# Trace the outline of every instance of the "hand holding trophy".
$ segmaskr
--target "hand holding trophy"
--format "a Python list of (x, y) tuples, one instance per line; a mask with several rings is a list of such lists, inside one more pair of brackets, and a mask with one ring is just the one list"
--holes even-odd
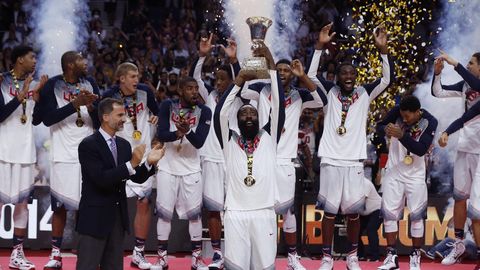
[(256, 72), (259, 79), (265, 78), (269, 78), (268, 69), (272, 67), (271, 59), (266, 59), (270, 53), (258, 53), (264, 51), (266, 47), (264, 43), (265, 38), (267, 30), (272, 24), (272, 20), (265, 17), (251, 17), (246, 20), (246, 23), (250, 26), (250, 31), (252, 43), (252, 49), (254, 52), (254, 56), (244, 59), (242, 69)]

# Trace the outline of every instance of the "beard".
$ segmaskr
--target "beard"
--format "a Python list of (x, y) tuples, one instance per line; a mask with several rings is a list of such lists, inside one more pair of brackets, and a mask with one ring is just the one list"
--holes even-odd
[(259, 125), (258, 120), (253, 120), (253, 125), (248, 125), (247, 127), (247, 121), (239, 121), (238, 123), (240, 132), (242, 136), (243, 137), (248, 140), (251, 140), (258, 134), (259, 130)]

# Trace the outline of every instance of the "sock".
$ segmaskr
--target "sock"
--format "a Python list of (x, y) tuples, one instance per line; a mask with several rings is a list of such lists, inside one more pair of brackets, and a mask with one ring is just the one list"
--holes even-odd
[(158, 244), (158, 253), (162, 253), (163, 251), (167, 251), (168, 249), (168, 241), (160, 241), (159, 239)]
[(420, 255), (420, 247), (413, 247), (411, 255), (412, 253), (412, 255), (415, 254), (416, 255)]
[(297, 253), (296, 250), (296, 245), (287, 245), (287, 247), (288, 253), (292, 254), (296, 254)]
[(350, 243), (349, 246), (349, 255), (354, 254), (358, 253), (357, 252), (358, 247), (358, 243)]
[(323, 255), (326, 256), (330, 256), (331, 258), (331, 245), (324, 245), (322, 248)]
[(23, 236), (13, 235), (13, 247), (15, 248), (23, 245), (24, 239), (24, 237)]
[(138, 249), (143, 249), (145, 245), (145, 239), (140, 238), (136, 237), (135, 240), (135, 247), (140, 248)]
[(389, 254), (396, 255), (397, 253), (397, 251), (395, 247), (393, 246), (387, 246), (387, 254)]
[(60, 250), (61, 248), (62, 243), (63, 239), (63, 237), (52, 237), (51, 243), (52, 245), (52, 249), (56, 249)]
[(457, 239), (462, 240), (464, 237), (464, 230), (462, 229), (454, 229), (455, 237)]
[(213, 249), (216, 250), (221, 250), (221, 241), (219, 240), (211, 240), (211, 244)]
[(192, 249), (192, 253), (198, 251), (202, 249), (202, 242), (200, 241), (191, 241)]

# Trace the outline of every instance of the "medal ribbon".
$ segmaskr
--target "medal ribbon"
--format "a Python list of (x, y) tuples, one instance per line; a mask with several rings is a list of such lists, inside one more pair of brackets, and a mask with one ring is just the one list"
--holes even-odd
[[(70, 94), (75, 96), (76, 97), (79, 95), (80, 91), (80, 83), (78, 82), (74, 84), (68, 83), (65, 77), (63, 77), (63, 79), (67, 86)], [(79, 126), (78, 123), (83, 123), (83, 120), (81, 114), (80, 107), (76, 109), (77, 115), (77, 126), (82, 127), (81, 126), (81, 125)], [(71, 91), (69, 86), (71, 85), (74, 85), (75, 87), (74, 91)]]
[(353, 97), (352, 99), (353, 93), (347, 96), (344, 96), (340, 93), (339, 92), (338, 98), (340, 101), (342, 105), (341, 119), (341, 123), (340, 126), (343, 127), (344, 127), (347, 115), (350, 107), (353, 102)]
[(239, 145), (245, 152), (247, 156), (247, 176), (252, 176), (253, 170), (253, 153), (257, 147), (259, 142), (259, 137), (257, 136), (256, 135), (253, 141), (248, 141), (239, 137), (237, 141)]

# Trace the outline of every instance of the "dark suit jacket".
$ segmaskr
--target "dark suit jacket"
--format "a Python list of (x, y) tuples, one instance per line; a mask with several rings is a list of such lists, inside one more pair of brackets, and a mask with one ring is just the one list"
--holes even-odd
[(77, 232), (95, 237), (104, 238), (109, 235), (114, 225), (115, 219), (115, 213), (120, 207), (122, 223), (125, 230), (129, 232), (126, 192), (125, 194), (125, 183), (127, 179), (140, 183), (145, 182), (149, 177), (155, 173), (155, 165), (149, 172), (145, 165), (137, 166), (135, 175), (130, 176), (126, 164), (132, 158), (132, 150), (130, 144), (124, 138), (116, 137), (118, 166), (116, 165), (113, 156), (107, 143), (100, 132), (96, 132), (82, 140), (78, 149), (82, 175), (82, 190), (76, 227)]

